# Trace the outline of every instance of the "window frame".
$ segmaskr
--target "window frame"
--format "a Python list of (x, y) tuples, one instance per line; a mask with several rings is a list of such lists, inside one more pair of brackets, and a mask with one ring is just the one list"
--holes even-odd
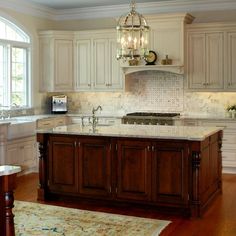
[[(24, 109), (31, 108), (32, 106), (32, 97), (31, 80), (32, 74), (31, 76), (32, 59), (31, 61), (32, 55), (31, 56), (32, 47), (32, 43), (31, 36), (24, 30), (14, 22), (7, 19), (1, 16), (0, 17), (0, 21), (1, 21), (13, 29), (16, 33), (21, 34), (22, 34), (22, 38), (25, 38), (27, 42), (13, 40), (5, 39), (0, 38), (0, 45), (2, 45), (7, 48), (6, 50), (8, 55), (6, 56), (7, 58), (7, 78), (8, 78), (5, 86), (7, 87), (7, 98), (4, 102), (4, 104), (0, 104), (0, 109), (1, 111), (1, 106), (10, 109), (8, 110), (17, 109)], [(24, 68), (25, 72), (25, 79), (24, 83), (26, 83), (25, 86), (25, 100), (26, 100), (24, 105), (16, 106), (13, 105), (12, 98), (12, 92), (13, 94), (12, 87), (12, 50), (13, 48), (17, 48), (26, 50), (25, 52), (26, 58), (25, 65), (26, 63), (26, 68)], [(3, 95), (5, 95), (4, 92)]]

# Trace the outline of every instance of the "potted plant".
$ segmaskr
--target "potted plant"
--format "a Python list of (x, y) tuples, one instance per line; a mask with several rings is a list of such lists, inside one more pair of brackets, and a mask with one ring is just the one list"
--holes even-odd
[(227, 109), (228, 113), (229, 113), (231, 118), (236, 118), (236, 105), (230, 105), (232, 106), (228, 106)]

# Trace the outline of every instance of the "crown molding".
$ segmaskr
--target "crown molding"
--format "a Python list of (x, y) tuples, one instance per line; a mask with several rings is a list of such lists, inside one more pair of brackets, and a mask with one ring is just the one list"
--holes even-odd
[(26, 0), (10, 0), (4, 1), (6, 0), (0, 0), (0, 7), (3, 8), (12, 10), (17, 12), (42, 18), (50, 19), (52, 20), (54, 15), (56, 14), (54, 9), (43, 6), (35, 3), (31, 3)]
[[(26, 14), (26, 13), (35, 16), (58, 21), (63, 20), (89, 19), (100, 18), (110, 18), (108, 17), (116, 18), (130, 10), (128, 4), (105, 6), (83, 8), (65, 9), (64, 10), (58, 9), (58, 10), (42, 6), (42, 5), (30, 3), (26, 0), (0, 0), (0, 7), (9, 9)], [(236, 9), (236, 1), (234, 0), (175, 0), (171, 1), (166, 1), (143, 3), (137, 3), (137, 11), (143, 14), (173, 13), (182, 12), (212, 11), (217, 10), (231, 10)]]

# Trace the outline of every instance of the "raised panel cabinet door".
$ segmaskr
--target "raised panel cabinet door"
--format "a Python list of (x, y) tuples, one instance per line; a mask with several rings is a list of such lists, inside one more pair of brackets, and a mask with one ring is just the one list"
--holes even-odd
[(85, 195), (93, 197), (106, 197), (110, 196), (111, 192), (111, 155), (110, 144), (109, 139), (104, 138), (79, 138), (79, 144), (78, 148), (79, 152), (79, 192), (81, 195)]
[(76, 139), (72, 137), (58, 136), (51, 136), (49, 140), (50, 145), (49, 146), (49, 158), (48, 162), (49, 166), (49, 189), (51, 192), (68, 193), (78, 193), (78, 156), (76, 152)]
[(205, 34), (201, 33), (189, 33), (187, 39), (188, 37), (187, 56), (187, 62), (188, 88), (191, 89), (200, 89), (205, 88), (207, 82), (206, 79), (206, 58), (205, 53), (206, 55), (206, 49)]
[(156, 143), (153, 161), (153, 167), (152, 171), (153, 175), (153, 186), (154, 200), (157, 204), (164, 205), (176, 206), (180, 205), (184, 205), (188, 203), (188, 169), (189, 161), (188, 150), (187, 145), (179, 143), (170, 143), (167, 142), (163, 143)]
[(226, 72), (227, 70), (227, 81), (226, 88), (231, 89), (236, 89), (236, 51), (236, 32), (228, 32), (227, 35), (227, 59), (226, 57), (227, 64), (226, 62), (227, 67)]
[(22, 165), (20, 164), (24, 161), (22, 159), (21, 161), (22, 155), (21, 155), (22, 153), (20, 149), (20, 146), (16, 143), (11, 143), (13, 144), (8, 144), (7, 147), (7, 156), (5, 164), (10, 165)]
[(223, 89), (224, 82), (223, 65), (224, 67), (223, 48), (223, 33), (219, 32), (220, 33), (207, 33), (206, 36), (206, 86), (207, 88), (218, 89)]
[(83, 90), (81, 91), (91, 90), (92, 86), (91, 77), (91, 72), (93, 64), (92, 63), (91, 48), (91, 44), (92, 44), (90, 39), (78, 39), (76, 40), (75, 49), (75, 89), (78, 91)]
[(109, 57), (108, 50), (109, 46), (108, 43), (108, 39), (94, 39), (93, 42), (93, 58), (94, 64), (93, 69), (94, 87), (95, 91), (97, 89), (103, 89), (108, 87), (109, 81), (108, 77), (109, 75), (109, 69), (108, 71), (109, 64), (111, 59)]
[(36, 167), (36, 143), (34, 139), (32, 140), (28, 140), (30, 141), (23, 142), (23, 164), (26, 169), (32, 168)]
[(55, 71), (54, 76), (54, 85), (55, 91), (71, 91), (73, 88), (73, 39), (55, 39), (54, 46), (55, 53), (54, 58), (55, 58), (54, 71)]
[(151, 198), (151, 147), (150, 142), (146, 141), (132, 140), (118, 140), (117, 147), (117, 186), (116, 197), (119, 199), (124, 199), (142, 201), (149, 201)]
[(108, 89), (112, 89), (110, 90), (117, 89), (115, 90), (124, 88), (123, 87), (123, 79), (122, 72), (119, 60), (116, 59), (117, 49), (117, 44), (116, 39), (109, 39), (109, 58), (110, 56), (109, 65), (109, 81), (107, 85)]

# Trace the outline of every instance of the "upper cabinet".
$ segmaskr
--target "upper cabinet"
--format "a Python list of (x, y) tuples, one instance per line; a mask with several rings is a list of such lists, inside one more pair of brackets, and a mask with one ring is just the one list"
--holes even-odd
[(227, 62), (226, 67), (226, 76), (227, 80), (225, 85), (228, 90), (232, 90), (231, 89), (235, 91), (236, 89), (236, 49), (236, 27), (235, 25), (234, 30), (229, 30), (226, 34), (227, 49), (226, 50), (227, 54), (226, 61)]
[[(155, 51), (158, 57), (156, 65), (146, 66), (144, 61), (141, 61), (138, 66), (128, 66), (128, 64), (122, 65), (125, 73), (127, 74), (143, 70), (152, 70), (167, 71), (179, 74), (184, 74), (184, 44), (185, 36), (184, 38), (186, 24), (190, 24), (193, 20), (192, 16), (188, 14), (161, 14), (159, 15), (151, 15), (145, 17), (150, 27), (150, 45), (149, 49)], [(166, 54), (168, 58), (173, 60), (172, 61), (171, 65), (162, 65), (161, 60), (166, 58)]]
[(196, 91), (235, 91), (236, 87), (236, 81), (235, 77), (236, 73), (236, 69), (232, 66), (236, 61), (236, 25), (224, 23), (226, 24), (194, 24), (188, 27), (187, 32), (187, 80), (188, 89)]
[(39, 52), (40, 56), (39, 59), (40, 87), (40, 91), (44, 92), (71, 91), (73, 88), (73, 35), (71, 32), (49, 31), (39, 32)]
[(39, 33), (40, 57), (40, 90), (44, 92), (78, 91), (115, 91), (123, 89), (123, 80), (119, 62), (116, 59), (116, 31), (115, 30), (101, 30), (68, 32), (60, 31), (44, 31)]
[(76, 33), (75, 42), (75, 89), (78, 91), (97, 90), (99, 91), (120, 90), (123, 88), (123, 84), (122, 75), (119, 62), (116, 58), (116, 34), (115, 30), (101, 30), (97, 31), (81, 31)]

